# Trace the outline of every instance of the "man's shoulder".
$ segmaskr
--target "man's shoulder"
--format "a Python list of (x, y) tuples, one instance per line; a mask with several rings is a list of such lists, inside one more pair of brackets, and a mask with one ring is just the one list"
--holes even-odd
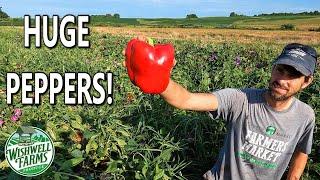
[(239, 90), (243, 91), (244, 93), (251, 94), (260, 94), (264, 92), (265, 92), (266, 89), (251, 88), (244, 88)]
[(239, 103), (249, 102), (261, 103), (263, 102), (262, 95), (265, 90), (266, 89), (247, 88), (224, 88), (226, 89), (222, 89), (214, 91), (214, 94), (218, 96), (218, 98), (223, 98), (232, 99), (232, 101)]
[(314, 120), (315, 120), (315, 112), (313, 108), (311, 106), (304, 102), (296, 98), (296, 106), (295, 111), (297, 111), (302, 114), (303, 114), (303, 116), (309, 119)]
[(249, 88), (223, 88), (225, 89), (216, 90), (215, 92), (223, 91), (231, 93), (247, 94), (254, 94), (261, 93), (265, 91), (265, 89)]

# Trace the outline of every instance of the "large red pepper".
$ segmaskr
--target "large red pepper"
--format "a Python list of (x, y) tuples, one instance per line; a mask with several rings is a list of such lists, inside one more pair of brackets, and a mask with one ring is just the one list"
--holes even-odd
[(127, 45), (125, 53), (126, 59), (126, 65), (128, 74), (130, 79), (132, 83), (140, 88), (144, 93), (153, 94), (159, 94), (163, 92), (166, 88), (168, 86), (171, 70), (174, 65), (174, 47), (170, 44), (158, 44), (153, 46), (144, 41), (141, 41), (137, 39), (131, 39)]

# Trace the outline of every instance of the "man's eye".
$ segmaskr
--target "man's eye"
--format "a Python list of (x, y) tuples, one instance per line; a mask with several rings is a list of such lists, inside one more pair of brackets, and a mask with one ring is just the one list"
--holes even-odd
[(301, 74), (295, 73), (289, 73), (289, 77), (291, 77), (296, 78), (301, 76)]

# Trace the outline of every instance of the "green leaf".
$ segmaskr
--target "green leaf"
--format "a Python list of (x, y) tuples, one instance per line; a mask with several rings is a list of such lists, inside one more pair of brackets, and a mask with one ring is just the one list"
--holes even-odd
[(5, 160), (1, 162), (0, 165), (0, 169), (4, 169), (9, 167), (9, 165), (7, 161), (8, 160)]
[(142, 179), (142, 177), (139, 171), (136, 171), (135, 174), (135, 179)]
[(66, 146), (62, 143), (64, 142), (54, 142), (53, 145), (54, 143), (54, 147), (64, 148)]
[(117, 142), (120, 147), (124, 147), (127, 143), (122, 139), (116, 139)]
[(96, 134), (94, 133), (96, 132), (92, 132), (88, 130), (86, 130), (86, 132), (85, 130), (83, 134), (85, 139), (89, 139)]
[(156, 164), (155, 173), (155, 175), (153, 179), (155, 180), (160, 179), (164, 176), (164, 170), (160, 168), (159, 168), (158, 164)]
[(71, 120), (71, 122), (70, 123), (73, 128), (78, 129), (84, 131), (85, 131), (85, 127), (80, 123), (76, 120)]
[(92, 150), (96, 150), (98, 148), (98, 144), (95, 142), (95, 138), (100, 135), (100, 134), (101, 133), (97, 134), (91, 137), (87, 145), (86, 146), (86, 154), (87, 154)]
[(117, 131), (122, 134), (122, 135), (126, 137), (130, 137), (130, 134), (127, 132), (123, 130), (121, 130)]
[(162, 161), (166, 162), (170, 160), (171, 156), (171, 149), (167, 149), (163, 151), (162, 151), (160, 155), (160, 157), (162, 160)]
[(68, 121), (70, 118), (67, 114), (63, 116), (63, 119)]
[(142, 169), (142, 173), (144, 176), (145, 178), (146, 176), (147, 171), (148, 169), (148, 165), (149, 167), (148, 163), (145, 163)]
[(72, 151), (71, 154), (73, 157), (77, 158), (81, 158), (83, 156), (83, 152), (78, 149), (76, 149)]
[(61, 178), (61, 174), (57, 172), (55, 172), (54, 175), (54, 180), (60, 180)]
[(47, 127), (46, 130), (49, 134), (53, 141), (56, 141), (57, 139), (56, 134), (51, 128)]
[(70, 159), (64, 162), (62, 165), (61, 169), (68, 170), (66, 169), (70, 169), (70, 168), (75, 166), (81, 163), (85, 158), (72, 158), (74, 159)]
[(117, 166), (119, 166), (117, 165), (123, 162), (119, 160), (111, 160), (111, 161), (108, 165), (107, 172), (109, 173), (116, 172), (118, 168)]

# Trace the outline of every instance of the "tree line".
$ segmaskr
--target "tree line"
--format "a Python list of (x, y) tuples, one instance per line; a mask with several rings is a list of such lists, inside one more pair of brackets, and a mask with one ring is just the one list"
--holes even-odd
[(263, 14), (253, 15), (256, 16), (285, 16), (300, 15), (320, 15), (320, 12), (318, 11), (311, 11), (309, 12), (292, 13), (273, 13), (269, 14), (261, 13)]

